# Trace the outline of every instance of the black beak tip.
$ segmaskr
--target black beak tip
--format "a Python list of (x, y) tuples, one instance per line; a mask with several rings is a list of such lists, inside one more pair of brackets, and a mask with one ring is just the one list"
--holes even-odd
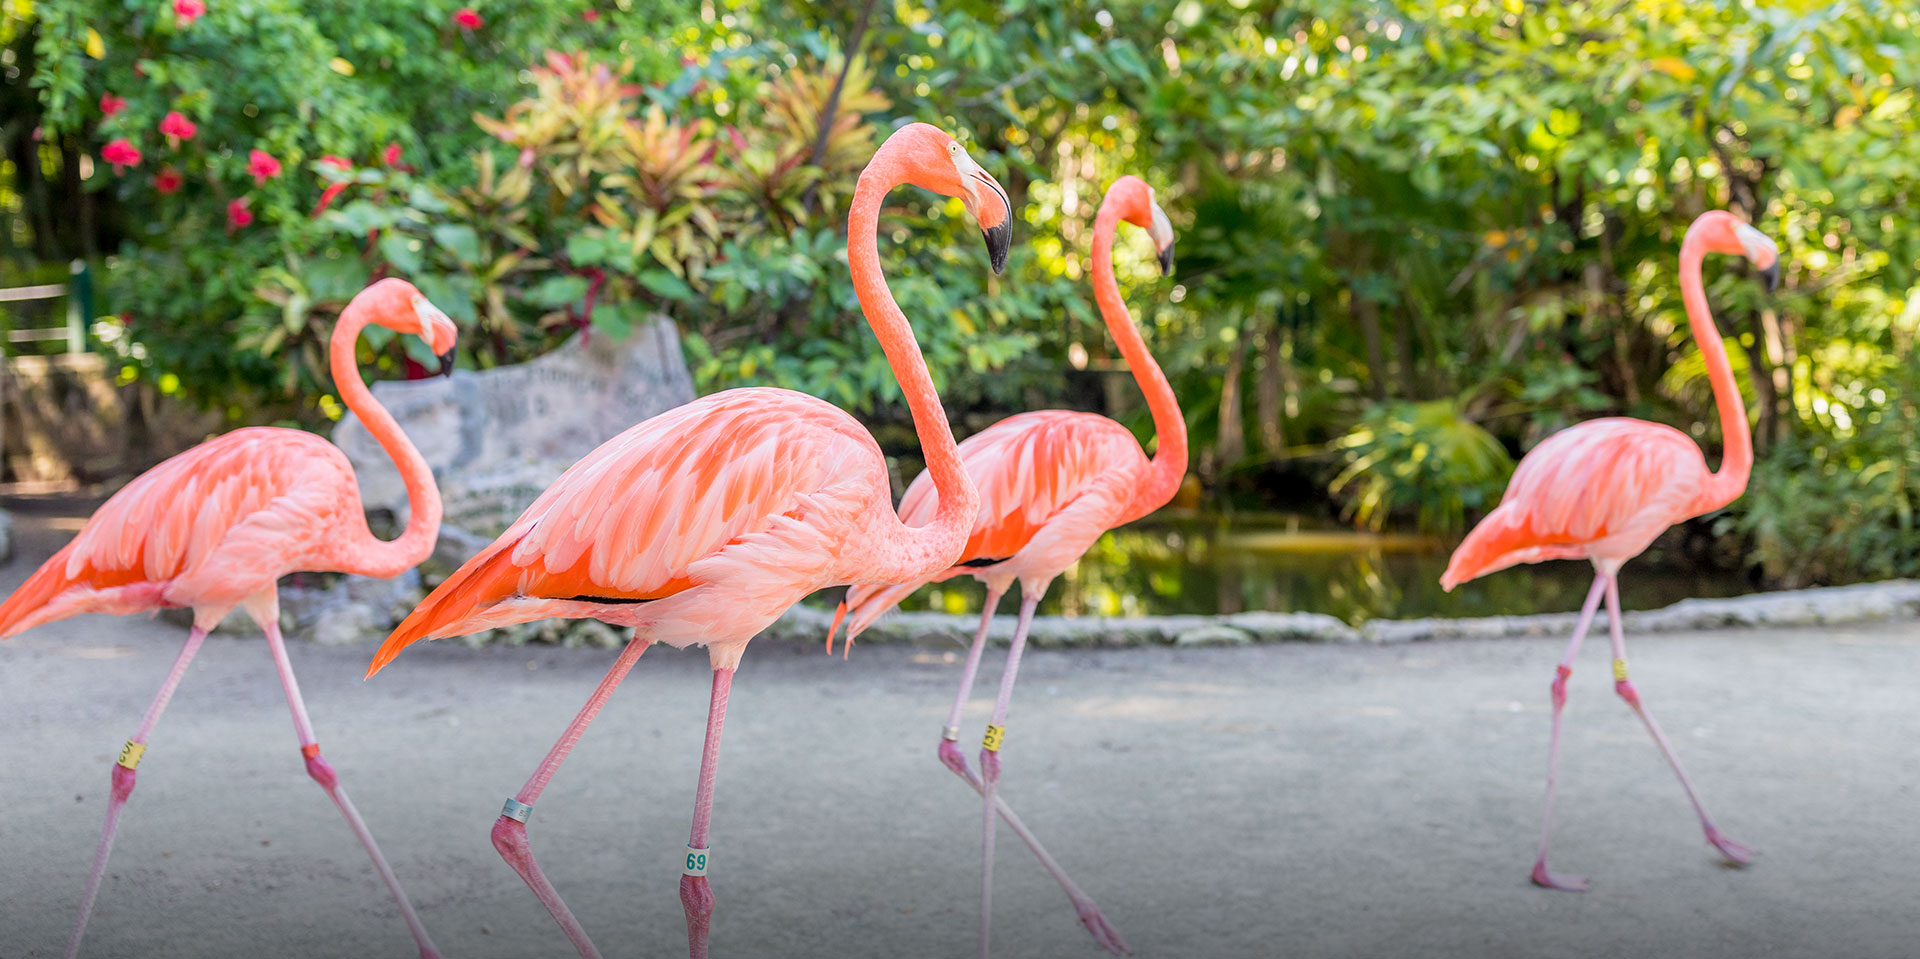
[(1779, 264), (1777, 260), (1773, 264), (1761, 271), (1768, 292), (1773, 292), (1777, 288), (1779, 280)]
[(1007, 261), (1011, 243), (1011, 228), (1010, 220), (993, 227), (983, 228), (982, 232), (989, 254), (990, 263), (993, 273), (997, 275), (1003, 273)]
[(1160, 266), (1162, 276), (1164, 277), (1172, 275), (1174, 264), (1174, 246), (1171, 244), (1159, 251), (1157, 259)]
[(443, 376), (450, 377), (455, 367), (455, 351), (451, 350), (439, 355), (440, 365), (439, 373)]

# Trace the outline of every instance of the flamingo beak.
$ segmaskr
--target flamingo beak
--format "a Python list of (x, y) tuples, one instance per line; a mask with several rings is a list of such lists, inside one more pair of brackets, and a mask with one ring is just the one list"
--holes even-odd
[(1169, 276), (1173, 273), (1175, 239), (1170, 222), (1158, 204), (1150, 201), (1151, 205), (1148, 234), (1155, 246), (1162, 276)]
[(989, 255), (992, 272), (997, 275), (1002, 274), (1010, 251), (1011, 239), (1010, 223), (1004, 223), (982, 230), (983, 236)]
[(1748, 224), (1740, 223), (1735, 225), (1735, 234), (1747, 258), (1757, 266), (1769, 292), (1777, 288), (1780, 269), (1778, 246), (1769, 238)]
[(458, 333), (457, 328), (447, 315), (423, 296), (415, 296), (412, 305), (420, 325), (419, 334), (430, 350), (435, 352), (440, 361), (440, 373), (444, 376), (450, 376), (454, 366), (456, 345)]
[(1010, 200), (1003, 188), (988, 174), (976, 166), (968, 175), (976, 196), (989, 202), (977, 203), (976, 219), (980, 223), (992, 270), (997, 275), (1003, 273), (1009, 254), (1012, 236), (1011, 229), (1012, 212)]

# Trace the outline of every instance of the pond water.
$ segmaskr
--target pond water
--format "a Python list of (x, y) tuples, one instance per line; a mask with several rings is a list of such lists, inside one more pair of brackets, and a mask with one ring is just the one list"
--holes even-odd
[[(1364, 533), (1284, 514), (1221, 514), (1168, 510), (1105, 535), (1079, 564), (1055, 582), (1039, 608), (1042, 613), (1093, 616), (1228, 613), (1255, 610), (1321, 612), (1355, 624), (1374, 618), (1467, 617), (1575, 611), (1592, 583), (1592, 567), (1584, 561), (1562, 561), (1514, 567), (1465, 584), (1449, 595), (1438, 584), (1454, 543), (1430, 537)], [(1757, 588), (1743, 572), (1692, 567), (1674, 552), (1655, 550), (1625, 567), (1621, 580), (1622, 602), (1627, 609), (1659, 608), (1689, 597), (1722, 597), (1754, 592)], [(985, 591), (969, 576), (920, 590), (902, 608), (975, 614)], [(1007, 615), (1017, 608), (1011, 598), (1001, 605)], [(820, 598), (838, 601), (831, 591)]]

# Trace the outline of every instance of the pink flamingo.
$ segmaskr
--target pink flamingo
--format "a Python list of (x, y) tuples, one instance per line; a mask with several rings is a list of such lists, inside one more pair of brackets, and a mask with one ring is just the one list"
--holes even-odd
[(708, 883), (710, 822), (720, 740), (732, 677), (749, 640), (807, 594), (833, 584), (912, 581), (951, 564), (964, 545), (979, 499), (963, 468), (915, 336), (880, 275), (876, 236), (882, 200), (896, 185), (911, 184), (960, 200), (983, 228), (994, 270), (1003, 268), (1011, 234), (1011, 206), (1004, 191), (948, 134), (917, 122), (895, 131), (859, 177), (849, 216), (849, 262), (858, 299), (900, 383), (944, 506), (929, 524), (910, 529), (894, 512), (885, 459), (869, 433), (847, 413), (814, 397), (775, 388), (736, 389), (708, 396), (634, 426), (586, 456), (547, 489), (503, 535), (441, 584), (389, 637), (367, 671), (371, 677), (413, 642), (550, 617), (589, 618), (634, 627), (636, 633), (581, 711), (493, 825), (493, 845), (547, 908), (583, 957), (600, 955), (533, 858), (524, 827), (534, 802), (611, 693), (650, 644), (708, 645), (713, 674), (709, 719), (680, 887), (692, 959), (706, 957), (714, 897)]
[[(968, 573), (988, 587), (982, 615), (938, 749), (939, 759), (983, 796), (983, 868), (979, 955), (988, 953), (995, 815), (997, 811), (1068, 894), (1083, 925), (1102, 946), (1118, 954), (1130, 950), (1091, 900), (1077, 887), (997, 795), (1000, 756), (1011, 695), (1034, 610), (1055, 577), (1076, 563), (1104, 532), (1151, 513), (1172, 499), (1188, 466), (1186, 425), (1170, 385), (1140, 336), (1121, 297), (1111, 261), (1116, 225), (1123, 220), (1146, 230), (1155, 247), (1163, 276), (1172, 270), (1173, 233), (1149, 186), (1138, 177), (1124, 176), (1111, 183), (1097, 215), (1092, 240), (1092, 282), (1101, 315), (1147, 399), (1160, 445), (1151, 462), (1130, 430), (1097, 414), (1058, 410), (1032, 411), (1010, 417), (960, 443), (959, 454), (982, 500), (964, 551), (954, 563), (921, 578), (889, 586), (862, 585), (851, 588), (839, 616), (849, 616), (848, 642), (920, 586)], [(981, 776), (976, 778), (957, 745), (963, 710), (971, 692), (993, 614), (1001, 598), (1017, 579), (1022, 589), (1019, 618), (980, 755)], [(928, 472), (916, 477), (903, 497), (899, 513), (909, 525), (929, 523), (943, 507), (938, 480)]]
[(344, 454), (319, 436), (288, 428), (246, 428), (226, 434), (164, 461), (113, 495), (72, 539), (0, 606), (0, 639), (42, 624), (85, 613), (122, 614), (190, 606), (195, 616), (187, 640), (140, 725), (115, 762), (105, 823), (66, 956), (76, 956), (150, 734), (209, 630), (235, 608), (244, 609), (264, 631), (286, 694), (307, 772), (336, 803), (394, 896), (423, 957), (439, 956), (411, 904), (317, 743), (278, 625), (277, 579), (297, 571), (334, 571), (386, 578), (415, 566), (431, 554), (443, 508), (428, 464), (360, 380), (354, 357), (356, 339), (368, 323), (422, 338), (449, 369), (457, 331), (447, 317), (404, 281), (386, 278), (361, 291), (343, 310), (330, 340), (330, 370), (346, 406), (358, 415), (399, 468), (412, 512), (403, 534), (391, 542), (375, 539), (366, 524), (354, 472)]
[(1680, 252), (1680, 283), (1691, 332), (1704, 356), (1721, 423), (1725, 451), (1720, 472), (1709, 472), (1701, 449), (1684, 433), (1669, 426), (1628, 418), (1605, 418), (1576, 425), (1547, 438), (1521, 460), (1500, 504), (1472, 531), (1454, 553), (1440, 583), (1446, 589), (1518, 563), (1584, 558), (1594, 565), (1597, 575), (1551, 685), (1552, 714), (1544, 821), (1532, 881), (1546, 888), (1585, 892), (1586, 879), (1550, 873), (1547, 864), (1562, 716), (1570, 671), (1603, 594), (1608, 608), (1616, 692), (1643, 722), (1676, 775), (1698, 815), (1708, 842), (1736, 864), (1749, 862), (1750, 849), (1725, 837), (1713, 823), (1666, 736), (1647, 710), (1628, 674), (1617, 587), (1618, 571), (1671, 525), (1724, 507), (1744, 492), (1753, 461), (1750, 431), (1742, 399), (1705, 297), (1701, 266), (1707, 252), (1745, 256), (1761, 270), (1770, 290), (1778, 278), (1778, 249), (1770, 239), (1726, 212), (1712, 211), (1699, 216), (1686, 233)]

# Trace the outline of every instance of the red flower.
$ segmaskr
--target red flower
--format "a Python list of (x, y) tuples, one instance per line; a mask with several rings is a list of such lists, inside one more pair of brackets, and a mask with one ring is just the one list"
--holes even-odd
[(201, 0), (174, 0), (173, 7), (176, 17), (177, 26), (181, 28), (189, 27), (196, 20), (205, 14), (207, 10), (206, 4)]
[(316, 218), (327, 209), (333, 200), (350, 185), (350, 181), (343, 181), (330, 184), (325, 188), (321, 197), (311, 212), (310, 217)]
[[(309, 217), (317, 217), (328, 208), (335, 198), (352, 184), (352, 179), (342, 179), (326, 185), (318, 202), (311, 212)], [(323, 155), (318, 162), (320, 166), (335, 169), (346, 173), (352, 170), (352, 162), (338, 155)]]
[(384, 163), (389, 166), (393, 166), (399, 164), (402, 156), (401, 146), (396, 142), (392, 142), (386, 147), (383, 155)]
[(113, 116), (125, 108), (127, 104), (126, 99), (107, 93), (100, 98), (99, 106), (103, 116), (108, 117)]
[(462, 7), (453, 14), (452, 21), (456, 26), (468, 30), (476, 30), (484, 26), (484, 20), (478, 12), (472, 7)]
[(198, 131), (196, 125), (177, 111), (170, 111), (161, 121), (158, 126), (158, 131), (167, 138), (170, 145), (177, 147), (178, 142), (193, 139)]
[(281, 175), (282, 169), (281, 163), (271, 155), (259, 149), (252, 149), (249, 154), (248, 173), (256, 178), (256, 185), (263, 185), (269, 179), (276, 178)]
[(254, 215), (248, 207), (250, 202), (250, 197), (244, 197), (231, 201), (227, 206), (227, 214), (230, 231), (241, 229), (253, 223)]
[(138, 148), (124, 138), (117, 138), (106, 145), (101, 152), (102, 159), (113, 166), (116, 173), (123, 172), (126, 167), (136, 166), (141, 162), (142, 156)]
[(582, 19), (586, 22), (590, 23), (597, 22), (600, 18), (600, 12), (596, 9), (587, 9), (582, 14)]
[(161, 194), (172, 194), (178, 191), (183, 184), (184, 178), (178, 171), (171, 167), (164, 167), (154, 176), (154, 186)]

